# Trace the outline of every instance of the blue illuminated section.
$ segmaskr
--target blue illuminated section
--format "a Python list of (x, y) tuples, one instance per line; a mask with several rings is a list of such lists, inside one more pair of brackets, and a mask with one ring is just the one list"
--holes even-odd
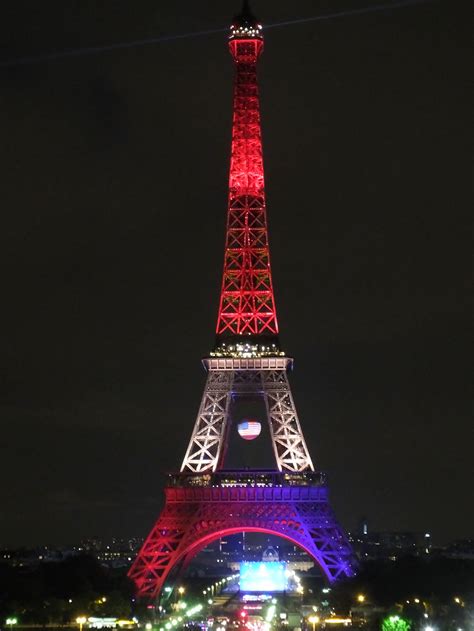
[(287, 577), (286, 573), (287, 569), (285, 562), (240, 562), (240, 575), (239, 586), (241, 591), (258, 592), (278, 592), (287, 590)]

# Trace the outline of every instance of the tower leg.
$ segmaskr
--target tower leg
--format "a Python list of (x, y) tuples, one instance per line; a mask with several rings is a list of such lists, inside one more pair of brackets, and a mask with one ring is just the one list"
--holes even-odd
[(182, 464), (181, 471), (185, 470), (199, 473), (209, 471), (214, 471), (219, 463), (224, 446), (224, 440), (229, 412), (232, 388), (232, 379), (233, 375), (231, 371), (209, 371), (203, 396), (191, 439)]
[(313, 471), (314, 469), (299, 421), (287, 376), (286, 369), (276, 371), (262, 371), (262, 379), (264, 395), (270, 427), (274, 451), (278, 469), (296, 472), (308, 470)]

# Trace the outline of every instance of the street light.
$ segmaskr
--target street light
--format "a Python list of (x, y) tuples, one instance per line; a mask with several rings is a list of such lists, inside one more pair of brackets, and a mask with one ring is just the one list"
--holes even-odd
[(185, 588), (181, 586), (178, 589), (178, 591), (180, 595), (184, 594), (185, 590)]
[(79, 626), (79, 631), (82, 631), (84, 623), (85, 624), (87, 620), (88, 619), (84, 616), (80, 616), (76, 618), (76, 622)]
[(320, 620), (319, 616), (315, 616), (311, 615), (313, 616), (309, 616), (308, 621), (312, 624), (313, 630), (314, 631), (315, 631), (315, 626)]
[(366, 598), (364, 594), (359, 594), (357, 597), (357, 601), (360, 603), (364, 603)]
[(18, 623), (18, 621), (16, 617), (6, 618), (6, 624), (10, 627), (10, 631), (12, 631), (12, 627)]

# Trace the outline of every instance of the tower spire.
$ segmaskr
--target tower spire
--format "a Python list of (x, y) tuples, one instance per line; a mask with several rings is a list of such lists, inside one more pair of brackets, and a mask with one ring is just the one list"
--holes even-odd
[(243, 0), (242, 2), (242, 6), (241, 11), (238, 17), (251, 21), (254, 20), (255, 22), (255, 18), (251, 10), (249, 0)]
[(257, 78), (257, 61), (263, 49), (262, 27), (251, 12), (248, 2), (244, 0), (241, 11), (232, 22), (229, 38), (229, 47), (235, 68), (230, 172), (226, 238), (223, 276), (217, 326), (217, 353), (238, 352), (237, 348), (245, 346), (246, 352), (262, 352), (273, 354), (278, 352), (278, 329), (271, 272), (266, 212), (259, 97)]

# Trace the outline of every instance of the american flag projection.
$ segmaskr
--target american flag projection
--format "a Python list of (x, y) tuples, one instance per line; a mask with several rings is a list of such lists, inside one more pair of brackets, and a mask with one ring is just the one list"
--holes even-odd
[(244, 420), (238, 424), (238, 432), (241, 437), (245, 440), (252, 440), (256, 438), (260, 435), (261, 431), (261, 426), (260, 422), (253, 420)]

